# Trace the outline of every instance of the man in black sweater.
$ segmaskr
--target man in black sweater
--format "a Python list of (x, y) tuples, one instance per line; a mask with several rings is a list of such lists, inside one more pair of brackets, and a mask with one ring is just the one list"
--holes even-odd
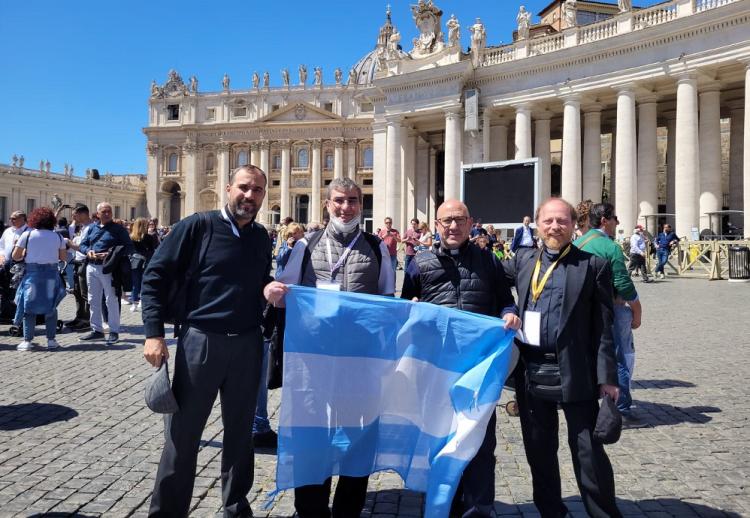
[(164, 338), (164, 323), (170, 284), (187, 282), (185, 321), (179, 336), (175, 360), (173, 390), (180, 410), (166, 418), (166, 441), (157, 474), (149, 514), (153, 516), (187, 516), (193, 488), (200, 439), (217, 394), (221, 396), (224, 431), (221, 471), (224, 516), (253, 516), (246, 496), (253, 484), (254, 458), (252, 439), (249, 429), (255, 411), (263, 351), (260, 325), (264, 306), (263, 288), (271, 279), (271, 242), (265, 229), (254, 220), (266, 193), (267, 177), (261, 169), (249, 164), (232, 171), (227, 189), (228, 203), (222, 210), (190, 216), (177, 224), (157, 250), (144, 274), (142, 289), (144, 331), (146, 336), (144, 356), (156, 368), (169, 357)]
[[(441, 239), (431, 250), (417, 254), (406, 270), (401, 297), (407, 299), (416, 300), (502, 318), (506, 321), (505, 328), (518, 329), (521, 324), (510, 288), (506, 281), (502, 263), (489, 250), (483, 249), (469, 241), (473, 222), (466, 205), (457, 200), (447, 200), (437, 209), (436, 220)], [(452, 505), (451, 515), (465, 517), (494, 517), (495, 434), (496, 418), (493, 411), (482, 445), (464, 471)]]

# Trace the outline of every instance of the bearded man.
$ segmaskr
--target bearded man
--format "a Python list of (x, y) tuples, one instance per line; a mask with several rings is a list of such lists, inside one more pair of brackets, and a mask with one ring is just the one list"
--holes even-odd
[(264, 306), (263, 288), (271, 281), (271, 243), (267, 230), (254, 220), (266, 193), (267, 177), (261, 169), (249, 164), (232, 171), (227, 188), (228, 204), (220, 210), (191, 216), (180, 221), (157, 249), (144, 274), (142, 289), (143, 315), (145, 337), (144, 358), (156, 368), (169, 357), (164, 338), (164, 323), (168, 310), (170, 287), (175, 283), (186, 283), (184, 324), (179, 335), (175, 361), (173, 391), (180, 410), (165, 419), (166, 438), (156, 478), (149, 514), (153, 516), (187, 516), (192, 495), (200, 439), (217, 395), (221, 395), (222, 421), (224, 427), (221, 472), (224, 516), (253, 516), (246, 496), (253, 484), (254, 458), (252, 436), (248, 429), (254, 417), (263, 356), (261, 325)]

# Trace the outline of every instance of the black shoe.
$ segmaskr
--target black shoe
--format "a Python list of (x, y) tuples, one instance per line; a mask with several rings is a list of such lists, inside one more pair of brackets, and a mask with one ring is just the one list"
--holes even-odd
[(278, 441), (278, 437), (277, 433), (272, 430), (268, 430), (270, 431), (259, 433), (254, 433), (253, 436), (254, 447), (259, 448), (268, 448), (272, 449), (277, 447)]
[(111, 332), (110, 332), (108, 337), (106, 341), (107, 346), (116, 344), (119, 340), (119, 333)]
[(106, 337), (103, 332), (93, 330), (88, 333), (79, 337), (79, 341), (95, 341), (102, 340)]

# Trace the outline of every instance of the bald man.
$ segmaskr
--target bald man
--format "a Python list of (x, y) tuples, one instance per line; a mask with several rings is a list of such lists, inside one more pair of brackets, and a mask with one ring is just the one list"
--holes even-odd
[[(441, 238), (430, 250), (417, 254), (406, 269), (401, 298), (421, 301), (505, 319), (505, 328), (519, 329), (520, 323), (516, 305), (506, 280), (502, 262), (487, 249), (482, 249), (470, 241), (470, 234), (473, 224), (468, 208), (459, 200), (448, 200), (439, 207), (436, 215), (438, 232)], [(451, 515), (470, 517), (485, 517), (494, 516), (494, 477), (496, 437), (495, 433), (496, 419), (494, 412), (489, 422), (483, 443), (475, 456), (465, 469), (451, 509)]]
[(573, 468), (586, 512), (593, 517), (621, 517), (616, 505), (613, 471), (602, 444), (593, 438), (600, 396), (617, 400), (619, 391), (612, 332), (613, 311), (611, 269), (608, 261), (582, 251), (571, 244), (577, 212), (571, 204), (559, 198), (551, 198), (540, 205), (536, 214), (536, 225), (543, 244), (540, 249), (522, 248), (504, 265), (508, 282), (516, 286), (524, 331), (524, 342), (517, 339), (524, 368), (517, 369), (516, 385), (523, 440), (527, 459), (531, 469), (534, 501), (543, 518), (567, 516), (568, 510), (562, 501), (558, 457), (558, 406), (562, 408), (567, 424), (569, 445), (573, 459)]

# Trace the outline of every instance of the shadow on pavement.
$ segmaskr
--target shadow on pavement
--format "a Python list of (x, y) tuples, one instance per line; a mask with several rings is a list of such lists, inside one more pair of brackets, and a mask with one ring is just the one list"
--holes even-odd
[(643, 401), (634, 401), (636, 408), (634, 413), (637, 417), (642, 419), (644, 423), (651, 427), (667, 425), (674, 425), (687, 422), (691, 423), (704, 424), (710, 422), (713, 418), (709, 414), (722, 412), (721, 408), (710, 406), (677, 407), (672, 405), (666, 404)]
[[(715, 508), (694, 502), (686, 502), (676, 498), (657, 498), (634, 501), (617, 498), (617, 507), (624, 516), (663, 516), (710, 517), (741, 518), (740, 514)], [(538, 511), (532, 502), (520, 504), (510, 504), (495, 500), (495, 509), (498, 515), (535, 515)], [(564, 503), (570, 512), (576, 514), (585, 513), (585, 509), (582, 501), (579, 496), (563, 498)]]
[(78, 413), (73, 409), (69, 407), (55, 404), (45, 403), (26, 403), (6, 406), (0, 406), (0, 430), (8, 431), (39, 427), (55, 422), (66, 421), (78, 416)]
[(645, 380), (637, 379), (633, 381), (633, 389), (659, 389), (682, 388), (686, 388), (695, 387), (695, 384), (687, 381), (669, 379), (659, 380)]
[(64, 346), (53, 352), (76, 351), (97, 351), (114, 350), (116, 351), (132, 349), (136, 347), (135, 343), (128, 340), (120, 340), (118, 343), (110, 346), (105, 345), (104, 342), (85, 342)]
[(100, 515), (89, 515), (78, 513), (50, 512), (46, 512), (44, 513), (36, 513), (27, 517), (28, 518), (39, 518), (43, 517), (48, 518), (60, 518), (64, 517), (69, 518), (93, 518)]

